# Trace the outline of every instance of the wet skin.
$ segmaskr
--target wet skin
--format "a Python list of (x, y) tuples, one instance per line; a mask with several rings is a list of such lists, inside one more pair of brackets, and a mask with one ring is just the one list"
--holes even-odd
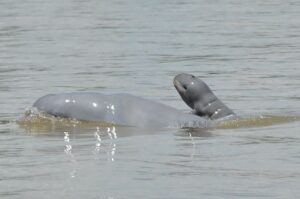
[(54, 116), (90, 121), (101, 121), (115, 124), (128, 126), (147, 127), (205, 127), (203, 128), (209, 127), (211, 122), (201, 117), (192, 114), (184, 113), (176, 109), (166, 105), (128, 94), (118, 94), (106, 95), (99, 93), (76, 92), (72, 93), (68, 93), (52, 94), (42, 97), (35, 102), (33, 106), (37, 108), (40, 112), (44, 112)]
[(203, 117), (207, 117), (214, 120), (231, 116), (235, 116), (235, 113), (222, 102), (218, 99), (205, 82), (198, 78), (193, 75), (183, 73), (176, 76), (173, 82), (176, 89), (185, 103), (191, 108), (193, 109), (195, 114)]
[(191, 75), (185, 74), (179, 74), (174, 79), (174, 85), (182, 98), (191, 108), (195, 110), (195, 114), (191, 113), (185, 113), (172, 107), (156, 102), (138, 97), (133, 95), (120, 93), (108, 95), (92, 92), (77, 92), (69, 93), (49, 94), (38, 99), (33, 105), (39, 111), (58, 117), (70, 118), (74, 119), (90, 121), (101, 121), (115, 124), (128, 126), (147, 127), (200, 127), (206, 128), (212, 126), (212, 122), (207, 118), (217, 119), (235, 114), (215, 96), (203, 81)]

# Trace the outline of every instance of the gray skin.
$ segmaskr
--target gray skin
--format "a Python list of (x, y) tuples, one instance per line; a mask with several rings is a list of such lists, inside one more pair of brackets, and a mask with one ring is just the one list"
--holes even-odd
[(80, 92), (53, 94), (46, 95), (38, 99), (33, 105), (37, 110), (54, 116), (89, 121), (98, 121), (111, 123), (119, 125), (142, 127), (174, 127), (178, 128), (189, 127), (194, 127), (207, 128), (212, 126), (212, 121), (202, 116), (205, 116), (214, 119), (225, 117), (234, 113), (219, 100), (215, 96), (204, 82), (191, 75), (185, 74), (179, 74), (174, 79), (174, 85), (184, 101), (194, 110), (196, 114), (184, 113), (176, 109), (166, 105), (128, 94), (117, 94), (105, 95), (100, 93), (88, 92)]
[(194, 110), (194, 114), (203, 117), (207, 117), (213, 120), (218, 119), (232, 117), (236, 116), (234, 112), (226, 106), (223, 102), (219, 100), (207, 85), (207, 84), (200, 79), (195, 77), (194, 75), (186, 74), (183, 73), (176, 76), (173, 82), (176, 89), (184, 101), (188, 106)]
[(184, 113), (176, 109), (166, 105), (128, 94), (119, 94), (105, 95), (100, 93), (84, 92), (74, 92), (72, 93), (50, 94), (40, 98), (34, 103), (33, 107), (36, 107), (38, 111), (46, 113), (57, 117), (70, 118), (88, 121), (98, 121), (116, 124), (119, 125), (140, 127), (149, 128), (173, 128), (194, 127), (207, 128), (211, 127), (212, 122), (204, 118), (192, 114)]

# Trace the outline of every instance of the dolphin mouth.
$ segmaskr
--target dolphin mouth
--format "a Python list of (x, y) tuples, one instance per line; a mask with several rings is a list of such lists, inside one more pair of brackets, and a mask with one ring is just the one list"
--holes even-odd
[(184, 85), (179, 81), (175, 78), (173, 82), (173, 83), (175, 87), (179, 93), (184, 93), (186, 91), (186, 87), (184, 87)]
[(175, 87), (178, 91), (184, 91), (185, 90), (180, 82), (181, 81), (179, 81), (175, 79), (174, 78), (173, 83)]

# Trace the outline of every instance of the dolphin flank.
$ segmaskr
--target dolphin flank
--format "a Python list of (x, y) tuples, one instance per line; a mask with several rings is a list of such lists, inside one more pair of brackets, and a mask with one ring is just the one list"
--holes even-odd
[(212, 121), (209, 119), (217, 119), (235, 114), (228, 108), (215, 96), (204, 82), (194, 76), (186, 74), (179, 74), (174, 79), (174, 85), (184, 101), (193, 109), (195, 110), (195, 114), (191, 113), (185, 113), (172, 107), (160, 103), (145, 99), (129, 94), (122, 93), (109, 95), (93, 92), (78, 92), (51, 94), (39, 98), (33, 105), (39, 112), (43, 112), (57, 117), (70, 118), (79, 120), (94, 121), (101, 121), (120, 125), (142, 127), (192, 127), (207, 128), (212, 126)]

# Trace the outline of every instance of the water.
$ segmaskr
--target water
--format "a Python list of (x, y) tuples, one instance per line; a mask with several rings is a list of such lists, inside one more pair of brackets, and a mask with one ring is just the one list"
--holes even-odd
[(0, 2), (0, 198), (201, 198), (300, 198), (300, 147), (299, 121), (277, 123), (270, 125), (252, 125), (241, 128), (219, 128), (207, 130), (178, 129), (150, 130), (121, 127), (82, 127), (40, 126), (25, 128), (15, 123), (39, 96), (50, 93), (73, 91), (95, 91), (107, 93), (126, 92), (164, 103), (188, 112), (189, 108), (182, 102), (172, 85), (172, 77), (181, 72), (192, 73), (206, 81), (220, 98), (239, 115), (248, 116), (274, 115), (279, 117), (292, 115), (299, 116), (300, 84), (300, 22), (300, 5), (298, 1), (239, 1), (235, 0), (221, 1), (116, 1), (74, 0), (58, 1), (13, 0)]

